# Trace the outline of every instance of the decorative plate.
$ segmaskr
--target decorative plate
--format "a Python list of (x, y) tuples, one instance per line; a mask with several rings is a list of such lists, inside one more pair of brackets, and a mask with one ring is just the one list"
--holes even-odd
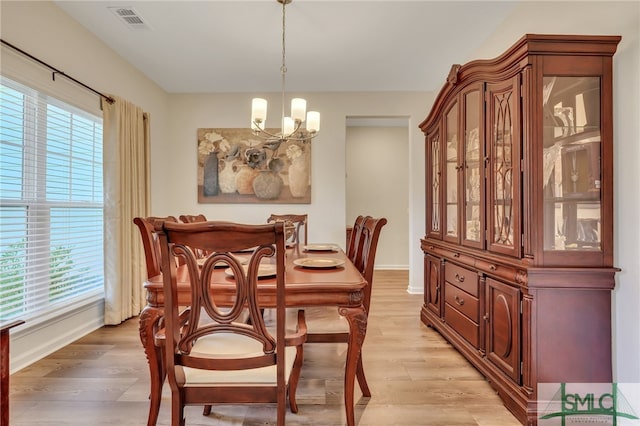
[[(272, 277), (277, 274), (277, 270), (276, 265), (270, 264), (260, 264), (258, 272), (258, 278), (263, 278)], [(224, 271), (227, 276), (234, 276), (233, 270), (230, 268), (228, 268)], [(243, 266), (244, 271), (246, 273), (248, 266)]]
[(338, 248), (333, 244), (309, 244), (311, 245), (306, 245), (303, 247), (305, 251), (328, 251), (337, 252)]
[(345, 261), (341, 259), (329, 258), (323, 258), (309, 257), (307, 258), (299, 258), (294, 260), (293, 263), (298, 266), (306, 268), (314, 268), (318, 269), (333, 268), (338, 267), (344, 265)]

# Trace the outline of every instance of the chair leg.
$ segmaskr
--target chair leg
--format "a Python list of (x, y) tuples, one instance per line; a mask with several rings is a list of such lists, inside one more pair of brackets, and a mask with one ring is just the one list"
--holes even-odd
[(172, 391), (172, 408), (171, 415), (172, 419), (171, 426), (185, 426), (184, 409), (184, 404), (181, 395), (179, 395), (180, 391)]
[(288, 393), (290, 409), (292, 413), (298, 413), (298, 408), (296, 398), (296, 392), (301, 372), (301, 368), (303, 363), (303, 345), (298, 345), (296, 353), (296, 359), (294, 363), (293, 368), (289, 380)]
[(153, 337), (160, 326), (159, 321), (160, 323), (163, 313), (161, 309), (150, 308), (146, 307), (140, 314), (140, 322), (139, 327), (140, 337), (149, 366), (150, 380), (150, 403), (148, 417), (147, 426), (155, 426), (157, 422), (161, 401), (162, 388), (166, 377), (166, 371), (163, 360), (163, 348), (156, 346)]
[(362, 355), (361, 353), (357, 364), (356, 375), (360, 389), (365, 397), (371, 397), (371, 393), (366, 380), (364, 373), (363, 365), (362, 360)]
[(212, 405), (205, 405), (203, 411), (203, 416), (209, 416), (211, 413), (212, 409)]

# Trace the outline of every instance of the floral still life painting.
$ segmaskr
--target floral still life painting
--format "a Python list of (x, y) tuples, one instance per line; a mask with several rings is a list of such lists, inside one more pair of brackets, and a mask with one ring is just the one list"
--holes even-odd
[(311, 163), (311, 141), (284, 141), (278, 138), (262, 139), (254, 135), (251, 129), (235, 128), (216, 129), (212, 128), (199, 128), (197, 132), (198, 184), (198, 203), (252, 203), (309, 204), (311, 200), (310, 167)]

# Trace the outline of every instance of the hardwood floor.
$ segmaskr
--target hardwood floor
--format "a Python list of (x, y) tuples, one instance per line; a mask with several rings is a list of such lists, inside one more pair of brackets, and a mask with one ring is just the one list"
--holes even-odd
[[(437, 333), (420, 322), (419, 313), (423, 296), (407, 294), (408, 275), (406, 271), (376, 271), (371, 311), (363, 353), (365, 370), (372, 393), (372, 398), (363, 398), (356, 383), (356, 422), (360, 425), (459, 425), (514, 426), (520, 424), (508, 411), (483, 377)], [(146, 425), (149, 385), (147, 365), (138, 336), (138, 319), (133, 318), (118, 326), (104, 327), (11, 376), (10, 389), (10, 417), (12, 426), (61, 425), (69, 426), (106, 425)], [(287, 425), (342, 425), (345, 420), (343, 401), (343, 373), (346, 344), (308, 344), (305, 348), (305, 361), (297, 394), (299, 414), (287, 413)], [(191, 425), (252, 425), (275, 424), (275, 408), (271, 404), (214, 406), (211, 416), (202, 417), (202, 407), (187, 407), (186, 424)], [(170, 392), (165, 384), (158, 425), (170, 425)], [(326, 321), (340, 321), (337, 313)], [(315, 313), (310, 310), (307, 315), (312, 320)]]

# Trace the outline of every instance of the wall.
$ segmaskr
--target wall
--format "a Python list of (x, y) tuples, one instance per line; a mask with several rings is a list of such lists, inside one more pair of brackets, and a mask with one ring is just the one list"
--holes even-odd
[(353, 224), (357, 216), (361, 214), (387, 218), (388, 223), (382, 228), (376, 255), (376, 269), (409, 269), (409, 249), (415, 242), (409, 240), (408, 226), (409, 214), (409, 161), (408, 130), (406, 120), (397, 120), (403, 125), (395, 127), (385, 127), (376, 124), (376, 119), (362, 120), (370, 122), (368, 126), (355, 126), (350, 123), (354, 120), (349, 119), (346, 136), (346, 217), (349, 224)]
[[(263, 223), (270, 213), (307, 213), (309, 217), (309, 241), (344, 243), (344, 235), (347, 224), (345, 179), (346, 167), (345, 149), (347, 117), (359, 116), (380, 117), (408, 117), (409, 149), (407, 162), (409, 205), (409, 251), (410, 279), (408, 291), (418, 293), (423, 291), (423, 257), (420, 248), (420, 238), (424, 236), (424, 138), (417, 125), (426, 117), (434, 97), (434, 93), (393, 92), (355, 93), (288, 93), (288, 96), (305, 97), (309, 107), (322, 113), (321, 133), (313, 140), (312, 169), (312, 204), (286, 205), (198, 204), (196, 188), (196, 129), (202, 127), (246, 127), (250, 118), (251, 98), (257, 96), (266, 98), (270, 105), (280, 105), (280, 93), (175, 94), (170, 96), (169, 133), (152, 167), (152, 209), (154, 214), (163, 215), (185, 212), (203, 213), (209, 217), (253, 223)], [(267, 122), (267, 127), (277, 127), (275, 114), (269, 114), (273, 122)], [(171, 199), (163, 194), (172, 194)]]
[[(166, 133), (166, 108), (168, 100), (166, 93), (121, 58), (51, 2), (19, 2), (2, 0), (0, 4), (0, 36), (6, 41), (103, 93), (118, 95), (140, 106), (151, 115), (152, 146), (161, 145)], [(15, 371), (72, 342), (81, 336), (103, 325), (104, 301), (100, 299), (89, 302), (83, 308), (59, 313), (59, 318), (42, 318), (27, 323), (12, 330), (11, 359), (11, 370)], [(28, 66), (23, 75), (35, 78), (42, 74), (49, 84), (51, 75), (34, 62), (26, 61), (21, 55), (22, 63), (11, 63), (18, 66)], [(3, 69), (16, 54), (2, 47), (2, 63)], [(67, 79), (57, 77), (54, 90), (67, 85), (66, 91), (72, 85)], [(94, 102), (98, 114), (99, 97), (95, 96)]]
[(572, 2), (523, 2), (470, 58), (491, 58), (499, 54), (525, 33), (596, 34), (622, 35), (622, 40), (614, 57), (614, 203), (614, 264), (622, 270), (617, 276), (612, 308), (613, 315), (614, 381), (640, 383), (640, 333), (638, 308), (640, 300), (640, 223), (637, 218), (640, 210), (640, 167), (640, 149), (638, 144), (640, 134), (640, 1), (620, 2)]

